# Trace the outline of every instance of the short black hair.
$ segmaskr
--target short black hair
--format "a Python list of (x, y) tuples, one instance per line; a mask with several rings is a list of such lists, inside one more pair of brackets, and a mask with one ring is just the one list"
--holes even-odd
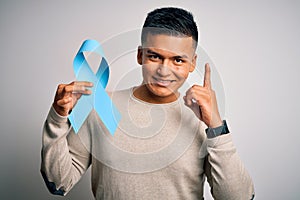
[(192, 37), (195, 42), (195, 49), (198, 42), (198, 31), (197, 26), (192, 14), (184, 9), (172, 7), (165, 7), (163, 8), (159, 8), (152, 11), (148, 13), (143, 26), (142, 35), (142, 42), (144, 42), (148, 33), (155, 34), (164, 34), (171, 35)]

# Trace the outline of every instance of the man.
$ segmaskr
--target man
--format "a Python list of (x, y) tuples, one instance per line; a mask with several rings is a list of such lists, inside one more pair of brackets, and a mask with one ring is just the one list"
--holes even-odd
[[(150, 12), (145, 21), (142, 32), (142, 43), (137, 52), (137, 61), (142, 67), (143, 81), (141, 85), (125, 90), (111, 93), (112, 100), (121, 113), (122, 118), (114, 136), (110, 135), (96, 113), (92, 111), (78, 133), (75, 134), (67, 118), (81, 96), (92, 94), (89, 88), (93, 86), (90, 82), (73, 82), (69, 84), (59, 84), (55, 98), (44, 126), (41, 172), (48, 188), (53, 194), (66, 195), (81, 177), (91, 164), (92, 167), (92, 190), (96, 199), (127, 199), (203, 199), (203, 186), (206, 176), (211, 188), (211, 193), (215, 199), (233, 199), (240, 200), (254, 198), (254, 191), (251, 179), (238, 156), (225, 121), (221, 119), (218, 109), (216, 96), (212, 88), (210, 77), (211, 72), (209, 64), (205, 64), (204, 86), (195, 85), (188, 89), (183, 97), (178, 91), (195, 67), (197, 57), (195, 53), (198, 40), (198, 31), (192, 15), (183, 9), (175, 8), (161, 8)], [(203, 149), (207, 152), (203, 156)]]

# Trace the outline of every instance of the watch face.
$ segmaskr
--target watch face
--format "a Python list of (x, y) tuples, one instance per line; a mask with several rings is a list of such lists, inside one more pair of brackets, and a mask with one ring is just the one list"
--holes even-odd
[(221, 134), (225, 134), (230, 133), (227, 125), (226, 120), (223, 120), (223, 129)]

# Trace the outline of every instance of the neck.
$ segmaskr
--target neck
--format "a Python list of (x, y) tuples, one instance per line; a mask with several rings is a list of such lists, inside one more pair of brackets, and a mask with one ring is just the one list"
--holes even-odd
[(175, 93), (171, 93), (170, 95), (166, 96), (159, 96), (153, 93), (149, 90), (145, 84), (143, 84), (134, 89), (133, 94), (136, 98), (137, 98), (141, 100), (149, 103), (158, 104), (162, 104), (169, 103), (173, 102), (177, 100), (179, 96), (180, 95), (178, 91)]

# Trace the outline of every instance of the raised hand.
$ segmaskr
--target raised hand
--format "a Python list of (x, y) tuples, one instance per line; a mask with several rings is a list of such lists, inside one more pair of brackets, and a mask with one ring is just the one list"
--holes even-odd
[(58, 86), (54, 100), (53, 105), (54, 108), (57, 113), (62, 116), (67, 116), (76, 104), (78, 100), (83, 95), (88, 95), (92, 93), (88, 88), (92, 87), (94, 85), (90, 82), (80, 81), (75, 81), (68, 84), (62, 84), (58, 85)]
[(222, 125), (222, 120), (219, 113), (218, 108), (216, 97), (215, 93), (211, 86), (211, 76), (210, 78), (211, 72), (210, 67), (208, 63), (206, 63), (205, 68), (204, 81), (203, 86), (198, 85), (194, 85), (186, 91), (186, 96), (183, 97), (185, 102), (185, 105), (192, 109), (193, 111), (199, 119), (203, 121), (208, 127), (214, 128)]

